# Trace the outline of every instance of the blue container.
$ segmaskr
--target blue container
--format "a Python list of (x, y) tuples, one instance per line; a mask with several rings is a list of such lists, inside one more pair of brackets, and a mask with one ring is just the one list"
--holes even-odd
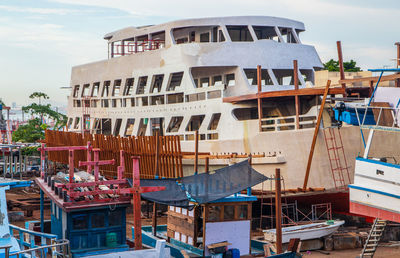
[[(358, 126), (359, 124), (355, 110), (356, 109), (348, 109), (342, 112), (341, 113), (338, 109), (334, 109), (335, 114), (335, 118), (337, 121), (341, 121), (346, 123), (349, 124)], [(376, 124), (372, 110), (368, 110), (366, 114), (365, 113), (365, 109), (358, 109), (358, 115), (360, 120), (360, 124), (362, 124), (365, 115), (364, 125), (374, 125)]]
[(240, 250), (235, 248), (231, 248), (233, 249), (229, 249), (226, 253), (224, 257), (229, 258), (240, 258)]

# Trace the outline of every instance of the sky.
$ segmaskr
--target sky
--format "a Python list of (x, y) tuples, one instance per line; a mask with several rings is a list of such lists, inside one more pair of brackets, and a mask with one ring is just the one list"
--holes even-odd
[(30, 104), (29, 94), (38, 90), (49, 94), (52, 106), (66, 106), (69, 90), (60, 88), (69, 86), (71, 66), (107, 59), (107, 44), (103, 37), (106, 33), (127, 27), (162, 23), (175, 20), (187, 18), (246, 15), (261, 15), (281, 17), (297, 20), (305, 23), (306, 31), (301, 34), (302, 43), (315, 46), (323, 62), (332, 58), (337, 59), (336, 40), (342, 41), (344, 61), (352, 59), (363, 69), (393, 66), (396, 53), (395, 42), (400, 41), (400, 28), (399, 24), (400, 2), (396, 0), (335, 0), (228, 0), (148, 0), (144, 1), (130, 0), (0, 0), (0, 97), (8, 106), (15, 102), (19, 105)]

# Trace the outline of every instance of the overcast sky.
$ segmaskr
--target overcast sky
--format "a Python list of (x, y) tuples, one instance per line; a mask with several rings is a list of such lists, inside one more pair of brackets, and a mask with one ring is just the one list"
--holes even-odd
[(159, 0), (139, 1), (135, 0), (0, 0), (0, 96), (9, 106), (13, 101), (23, 105), (29, 102), (28, 96), (35, 91), (41, 91), (49, 94), (54, 104), (60, 106), (66, 104), (68, 91), (59, 88), (69, 86), (71, 66), (107, 58), (107, 45), (103, 37), (106, 33), (126, 27), (161, 23), (183, 18), (242, 15), (261, 15), (283, 17), (304, 22), (307, 31), (301, 34), (302, 43), (315, 45), (323, 63), (332, 58), (337, 59), (336, 40), (342, 40), (344, 60), (354, 59), (362, 69), (393, 66), (396, 53), (394, 42), (400, 41), (400, 28), (399, 24), (400, 1), (396, 0), (338, 0), (334, 1), (320, 0)]

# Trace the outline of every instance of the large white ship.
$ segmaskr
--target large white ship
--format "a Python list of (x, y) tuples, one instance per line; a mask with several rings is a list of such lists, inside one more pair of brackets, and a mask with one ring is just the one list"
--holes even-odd
[[(304, 175), (323, 88), (314, 86), (315, 71), (322, 68), (322, 63), (314, 47), (301, 43), (301, 33), (305, 31), (303, 23), (283, 18), (245, 16), (180, 20), (152, 26), (130, 27), (106, 34), (104, 38), (108, 41), (108, 59), (72, 67), (71, 84), (72, 90), (68, 100), (68, 131), (99, 133), (125, 136), (152, 135), (157, 130), (163, 135), (180, 135), (182, 151), (194, 152), (194, 132), (198, 129), (200, 138), (199, 151), (215, 153), (266, 153), (265, 157), (252, 159), (255, 169), (267, 175), (273, 174), (275, 168), (280, 168), (287, 188), (297, 188), (303, 185)], [(337, 168), (324, 139), (336, 138), (326, 132), (319, 132), (308, 186), (330, 189), (350, 183), (353, 177), (354, 165), (343, 163)], [(336, 159), (354, 160), (362, 147), (357, 128), (344, 126), (340, 129), (342, 145), (333, 150), (344, 154)], [(225, 165), (236, 160), (210, 159), (210, 165)], [(293, 59), (298, 61), (298, 90), (295, 87)], [(346, 88), (338, 87), (331, 89), (330, 95), (345, 93)], [(257, 65), (261, 66), (261, 88), (257, 87)], [(259, 112), (257, 102), (261, 95), (263, 112)], [(326, 112), (323, 124), (330, 124), (330, 119)], [(296, 116), (295, 95), (299, 98), (298, 111)]]

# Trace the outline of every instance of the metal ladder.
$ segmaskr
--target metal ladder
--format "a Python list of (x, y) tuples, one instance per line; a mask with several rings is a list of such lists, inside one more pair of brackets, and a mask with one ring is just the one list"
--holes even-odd
[(337, 189), (346, 188), (347, 184), (351, 183), (350, 178), (349, 167), (348, 167), (343, 145), (340, 129), (334, 127), (330, 127), (323, 130), (325, 142), (328, 154), (331, 171), (336, 190)]
[(378, 246), (378, 244), (383, 234), (383, 232), (386, 226), (387, 222), (386, 220), (382, 220), (378, 218), (376, 218), (373, 224), (362, 251), (360, 258), (367, 257), (373, 257), (375, 253)]

